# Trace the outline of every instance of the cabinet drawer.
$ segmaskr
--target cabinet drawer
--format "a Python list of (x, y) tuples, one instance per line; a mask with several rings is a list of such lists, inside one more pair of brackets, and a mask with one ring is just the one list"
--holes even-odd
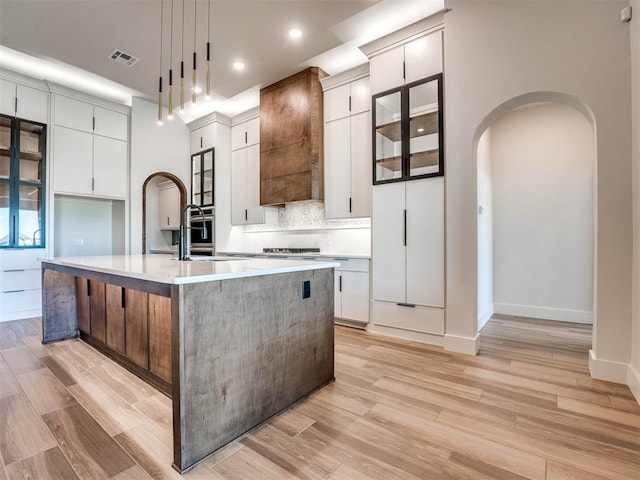
[(34, 269), (40, 269), (41, 265), (39, 259), (46, 257), (46, 249), (7, 249), (5, 250), (0, 250), (0, 271), (5, 270)]
[(23, 311), (41, 309), (41, 292), (40, 288), (35, 290), (19, 290), (8, 292), (0, 292), (0, 313), (4, 314)]
[(24, 290), (41, 289), (41, 269), (30, 269), (28, 270), (8, 270), (0, 271), (0, 292), (19, 290)]
[(340, 267), (336, 267), (336, 271), (342, 271), (340, 270), (363, 272), (369, 272), (369, 259), (360, 259), (340, 257), (330, 257), (322, 260), (324, 261), (328, 260), (331, 261), (335, 261), (340, 263)]
[(444, 335), (444, 309), (433, 308), (420, 306), (411, 307), (401, 306), (391, 302), (373, 301), (372, 306), (372, 324), (424, 333)]

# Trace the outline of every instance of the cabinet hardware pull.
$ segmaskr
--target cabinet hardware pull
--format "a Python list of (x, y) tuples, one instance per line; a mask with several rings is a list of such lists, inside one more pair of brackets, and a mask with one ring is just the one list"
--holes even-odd
[(96, 190), (95, 189), (95, 179), (96, 178), (92, 177), (92, 191)]
[(352, 213), (352, 197), (349, 197), (349, 213)]
[(170, 218), (168, 215), (167, 220), (167, 224), (169, 227), (170, 223)]
[(404, 209), (403, 228), (403, 245), (406, 246), (407, 246), (407, 211), (408, 210)]
[(407, 307), (414, 308), (417, 306), (415, 304), (405, 303), (397, 303), (397, 306)]
[(2, 292), (6, 294), (13, 293), (18, 293), (26, 291), (24, 290), (11, 290), (7, 291)]
[(92, 119), (92, 129), (95, 131), (96, 122), (95, 115)]
[(18, 107), (18, 98), (16, 95), (15, 100), (15, 110), (14, 110), (16, 114), (17, 117)]
[(23, 272), (26, 270), (24, 269), (10, 269), (8, 270), (3, 270), (4, 273), (17, 272)]
[(248, 142), (248, 132), (245, 131), (245, 144), (249, 143)]
[(403, 59), (403, 79), (406, 79), (406, 63)]
[(340, 275), (339, 278), (339, 291), (342, 292), (342, 275)]
[(348, 102), (349, 111), (353, 110), (352, 109), (352, 98), (350, 94), (349, 96), (349, 104)]
[(201, 135), (200, 142), (200, 146), (202, 149), (203, 145), (203, 138)]
[[(16, 239), (20, 236), (19, 235), (16, 231), (16, 217), (15, 214), (12, 218), (13, 234), (13, 238)], [(18, 242), (16, 241), (15, 243), (17, 244)]]
[(89, 279), (87, 279), (87, 296), (91, 296), (91, 280)]
[(121, 306), (123, 309), (126, 308), (126, 299), (125, 288), (123, 287), (121, 287)]
[(245, 221), (248, 221), (248, 211), (249, 210), (245, 209)]

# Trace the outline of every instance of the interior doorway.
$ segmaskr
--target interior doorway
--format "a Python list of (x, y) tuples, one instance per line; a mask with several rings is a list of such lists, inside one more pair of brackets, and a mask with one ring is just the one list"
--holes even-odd
[(589, 117), (569, 102), (544, 100), (544, 95), (530, 102), (523, 98), (492, 115), (479, 134), (477, 147), (478, 321), (479, 331), (494, 313), (506, 315), (593, 324), (594, 274), (595, 151), (594, 129)]
[(167, 253), (177, 250), (177, 234), (182, 218), (182, 213), (187, 204), (187, 190), (180, 178), (168, 172), (157, 172), (147, 177), (142, 188), (142, 253)]

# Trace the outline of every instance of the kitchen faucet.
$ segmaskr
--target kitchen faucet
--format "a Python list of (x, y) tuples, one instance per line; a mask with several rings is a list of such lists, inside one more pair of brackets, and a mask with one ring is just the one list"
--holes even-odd
[(190, 249), (191, 247), (186, 234), (188, 229), (196, 228), (197, 229), (202, 230), (202, 238), (207, 239), (208, 234), (205, 221), (202, 227), (192, 227), (185, 224), (188, 218), (186, 214), (187, 210), (191, 208), (197, 208), (203, 219), (205, 216), (203, 211), (200, 206), (193, 204), (189, 204), (183, 209), (181, 218), (182, 218), (179, 231), (179, 260), (190, 260)]

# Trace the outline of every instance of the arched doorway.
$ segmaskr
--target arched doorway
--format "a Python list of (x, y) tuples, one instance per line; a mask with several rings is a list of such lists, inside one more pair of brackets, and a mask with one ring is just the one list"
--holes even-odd
[(596, 323), (594, 304), (596, 284), (594, 275), (595, 253), (595, 205), (596, 199), (595, 122), (589, 109), (572, 97), (554, 92), (537, 92), (516, 97), (495, 108), (485, 119), (476, 132), (474, 148), (476, 158), (478, 210), (477, 223), (478, 246), (477, 255), (477, 325), (479, 331), (493, 313), (584, 323)]
[(164, 181), (172, 182), (179, 191), (179, 202), (180, 222), (182, 222), (182, 213), (187, 204), (187, 191), (185, 186), (181, 180), (176, 175), (166, 172), (156, 172), (149, 176), (142, 185), (142, 251), (144, 255), (149, 252), (147, 224), (148, 201), (147, 195), (149, 186)]

